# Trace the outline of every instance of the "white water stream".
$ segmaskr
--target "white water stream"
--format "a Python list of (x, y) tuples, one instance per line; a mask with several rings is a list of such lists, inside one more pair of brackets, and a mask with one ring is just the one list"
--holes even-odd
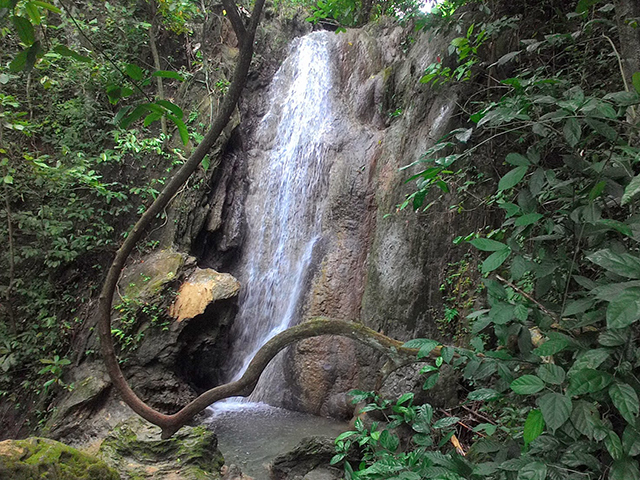
[[(331, 96), (332, 74), (330, 51), (331, 32), (315, 32), (298, 40), (289, 56), (275, 75), (269, 91), (269, 109), (258, 128), (248, 162), (250, 187), (245, 205), (247, 232), (238, 277), (243, 285), (239, 302), (239, 311), (232, 330), (232, 353), (226, 364), (227, 380), (235, 380), (243, 374), (254, 355), (270, 338), (298, 322), (314, 248), (321, 236), (321, 221), (324, 207), (330, 166), (323, 138), (331, 128), (335, 117)], [(277, 382), (279, 363), (276, 359), (264, 373), (250, 400), (276, 403), (280, 387)]]

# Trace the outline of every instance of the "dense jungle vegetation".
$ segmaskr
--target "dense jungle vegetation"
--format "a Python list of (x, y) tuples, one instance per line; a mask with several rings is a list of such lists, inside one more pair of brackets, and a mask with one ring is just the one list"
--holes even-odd
[[(437, 411), (427, 404), (414, 405), (411, 392), (392, 404), (370, 392), (354, 392), (354, 397), (377, 422), (356, 421), (355, 430), (339, 436), (333, 463), (343, 465), (347, 479), (639, 479), (640, 429), (638, 321), (640, 317), (640, 218), (635, 210), (640, 191), (638, 125), (640, 97), (640, 8), (633, 0), (446, 1), (426, 16), (414, 2), (330, 0), (302, 4), (280, 0), (276, 9), (306, 8), (312, 20), (340, 28), (359, 26), (388, 14), (414, 29), (406, 41), (419, 34), (452, 34), (451, 44), (423, 74), (419, 81), (446, 94), (448, 88), (461, 92), (460, 124), (422, 156), (413, 194), (399, 207), (426, 210), (435, 202), (450, 202), (452, 210), (488, 209), (501, 221), (479, 232), (460, 232), (456, 243), (473, 248), (482, 258), (477, 278), (446, 297), (442, 322), (455, 323), (457, 344), (418, 338), (405, 344), (436, 360), (423, 368), (426, 389), (434, 388), (442, 365), (449, 364), (461, 373), (468, 397), (457, 409)], [(71, 386), (64, 383), (64, 370), (86, 353), (81, 332), (90, 321), (97, 290), (115, 250), (139, 213), (145, 210), (194, 145), (198, 144), (214, 112), (183, 111), (190, 84), (204, 82), (213, 106), (229, 87), (230, 75), (225, 66), (211, 79), (193, 24), (210, 16), (224, 16), (222, 7), (183, 1), (73, 4), (65, 1), (0, 0), (3, 49), (0, 54), (0, 155), (2, 203), (0, 233), (6, 246), (1, 259), (0, 394), (15, 402), (34, 401), (45, 417), (48, 397)], [(158, 42), (176, 49), (174, 57), (159, 59)], [(155, 247), (158, 240), (151, 236), (141, 250)], [(455, 285), (460, 271), (452, 273), (450, 285)], [(389, 114), (402, 116), (403, 105)]]

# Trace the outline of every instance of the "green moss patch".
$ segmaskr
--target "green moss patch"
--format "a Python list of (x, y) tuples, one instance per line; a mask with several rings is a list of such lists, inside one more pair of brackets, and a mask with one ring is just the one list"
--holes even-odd
[(103, 461), (57, 441), (43, 438), (33, 437), (23, 440), (7, 440), (0, 443), (0, 478), (4, 479), (19, 480), (45, 479), (50, 480), (121, 480), (119, 474), (113, 469), (107, 466)]

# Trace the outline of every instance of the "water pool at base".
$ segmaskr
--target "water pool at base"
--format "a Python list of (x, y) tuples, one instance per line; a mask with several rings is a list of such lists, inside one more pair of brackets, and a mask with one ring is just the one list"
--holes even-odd
[(203, 422), (216, 433), (219, 443), (219, 448), (223, 454), (227, 465), (234, 464), (238, 465), (244, 473), (258, 480), (269, 480), (269, 475), (267, 466), (277, 455), (291, 450), (304, 438), (310, 436), (324, 436), (335, 437), (348, 429), (348, 423), (339, 421), (290, 411), (260, 403), (236, 403), (230, 402), (216, 405), (208, 409), (209, 416)]

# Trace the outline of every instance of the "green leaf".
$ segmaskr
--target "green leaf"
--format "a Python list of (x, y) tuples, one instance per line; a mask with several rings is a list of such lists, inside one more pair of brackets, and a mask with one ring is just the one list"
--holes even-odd
[(623, 433), (622, 441), (623, 447), (625, 454), (632, 457), (637, 456), (640, 452), (640, 434), (635, 428), (628, 424)]
[(169, 101), (165, 100), (157, 100), (155, 103), (165, 108), (175, 115), (177, 117), (181, 119), (182, 119), (184, 115), (182, 109), (173, 103)]
[(444, 428), (449, 427), (456, 424), (460, 421), (460, 417), (445, 417), (434, 422), (432, 426), (433, 429), (440, 429)]
[(624, 254), (617, 254), (608, 249), (604, 249), (587, 256), (587, 259), (611, 272), (624, 277), (637, 279), (640, 278), (640, 258), (626, 253)]
[(614, 405), (626, 421), (630, 424), (635, 425), (636, 419), (638, 415), (640, 406), (637, 394), (633, 388), (628, 384), (616, 381), (609, 388), (609, 395)]
[(381, 432), (380, 438), (380, 445), (391, 452), (395, 452), (399, 446), (399, 440), (397, 436), (391, 433), (386, 429)]
[(627, 342), (627, 338), (628, 332), (625, 328), (620, 330), (606, 330), (600, 334), (598, 338), (598, 342), (602, 345), (606, 347), (614, 347), (623, 345)]
[(143, 123), (144, 127), (148, 126), (155, 121), (156, 121), (163, 117), (163, 114), (155, 112), (152, 112), (146, 116)]
[(180, 81), (184, 81), (185, 79), (183, 76), (178, 73), (174, 71), (159, 70), (154, 72), (153, 72), (151, 76), (153, 77), (157, 77), (175, 79)]
[(517, 477), (517, 480), (545, 480), (547, 473), (547, 468), (546, 464), (539, 462), (532, 462), (519, 469)]
[(530, 213), (522, 216), (518, 218), (515, 222), (515, 226), (526, 226), (534, 224), (544, 217), (544, 215), (537, 213)]
[(600, 426), (601, 424), (597, 408), (592, 402), (578, 400), (574, 405), (573, 411), (571, 415), (571, 421), (573, 425), (580, 433), (593, 440), (596, 432), (596, 428)]
[(608, 329), (620, 329), (632, 324), (640, 319), (640, 287), (632, 287), (624, 291), (610, 302), (607, 308), (606, 315)]
[(90, 63), (92, 61), (91, 58), (80, 54), (78, 52), (74, 51), (63, 45), (57, 45), (53, 50), (57, 53), (61, 55), (66, 57), (70, 57), (78, 61), (86, 63)]
[(439, 373), (435, 373), (427, 377), (423, 385), (423, 390), (429, 390), (434, 387), (435, 387), (439, 378)]
[(640, 193), (640, 175), (636, 175), (625, 188), (621, 203), (624, 205), (631, 203)]
[(35, 0), (30, 3), (32, 3), (46, 9), (54, 13), (55, 13), (59, 14), (63, 12), (58, 8), (51, 4), (40, 0)]
[(612, 376), (608, 373), (593, 369), (584, 369), (577, 372), (570, 377), (570, 382), (569, 387), (567, 390), (567, 395), (572, 396), (581, 395), (587, 393), (593, 393), (601, 390), (607, 387), (612, 382)]
[(610, 469), (608, 480), (640, 480), (640, 472), (638, 468), (638, 462), (630, 458), (626, 457), (619, 460), (614, 461)]
[(538, 347), (531, 352), (534, 354), (540, 356), (549, 356), (558, 353), (566, 348), (572, 344), (571, 340), (566, 337), (559, 336), (557, 337), (551, 338)]
[(636, 91), (636, 92), (640, 94), (640, 70), (639, 72), (635, 72), (632, 76), (632, 83)]
[(497, 399), (503, 396), (499, 392), (493, 389), (487, 388), (482, 388), (469, 393), (467, 399), (473, 401), (489, 401)]
[(566, 374), (563, 368), (557, 365), (553, 364), (542, 364), (537, 370), (538, 375), (545, 383), (555, 385), (559, 385), (563, 383), (565, 379)]
[(402, 345), (402, 347), (407, 348), (414, 349), (418, 349), (417, 359), (423, 358), (429, 355), (440, 343), (434, 340), (430, 339), (412, 339)]
[(171, 120), (175, 124), (178, 129), (181, 139), (184, 145), (187, 145), (189, 141), (189, 136), (187, 128), (183, 121), (174, 115), (170, 114), (167, 114), (167, 118)]
[(35, 31), (33, 26), (29, 19), (15, 14), (12, 18), (12, 21), (20, 39), (26, 46), (31, 46), (35, 41)]
[(544, 383), (539, 377), (532, 375), (524, 375), (511, 382), (510, 387), (515, 393), (524, 395), (536, 393), (544, 389)]
[(564, 395), (556, 393), (548, 393), (538, 399), (538, 403), (546, 424), (553, 433), (565, 423), (570, 417), (572, 410), (572, 403), (570, 398)]
[(618, 435), (610, 429), (604, 439), (604, 443), (609, 453), (614, 460), (620, 460), (623, 456), (623, 450), (622, 443)]
[(573, 117), (568, 119), (564, 126), (563, 131), (565, 138), (570, 146), (573, 148), (579, 143), (581, 137), (582, 131), (579, 122)]
[(508, 248), (506, 244), (493, 240), (485, 238), (477, 238), (470, 241), (473, 246), (482, 251), (491, 251), (491, 252), (503, 250)]
[(121, 120), (120, 124), (121, 128), (126, 129), (134, 122), (138, 120), (148, 112), (148, 110), (145, 105), (139, 105), (134, 109), (125, 117)]
[(583, 369), (589, 368), (592, 369), (596, 369), (605, 361), (610, 357), (611, 354), (608, 348), (597, 348), (595, 349), (587, 350), (579, 354), (573, 363), (567, 375), (571, 376), (575, 373)]
[(38, 25), (41, 23), (41, 16), (39, 11), (36, 5), (32, 2), (27, 2), (25, 5), (25, 9), (29, 17), (33, 23), (33, 24)]
[(532, 163), (527, 158), (520, 154), (516, 153), (509, 153), (506, 157), (506, 162), (514, 166), (528, 166)]
[(505, 261), (509, 256), (511, 252), (511, 248), (507, 248), (495, 252), (485, 259), (481, 267), (482, 273), (485, 274), (490, 272), (500, 267)]
[(526, 446), (542, 434), (545, 424), (544, 418), (541, 411), (538, 409), (532, 409), (529, 413), (525, 422), (523, 436), (524, 441)]
[(4, 176), (3, 181), (4, 184), (13, 184), (14, 182), (14, 181), (13, 177), (9, 174), (8, 174)]
[(505, 176), (500, 179), (498, 186), (498, 191), (506, 190), (513, 187), (519, 183), (524, 177), (527, 171), (528, 166), (519, 166), (505, 174)]
[(141, 81), (143, 78), (144, 73), (143, 70), (139, 66), (134, 64), (128, 63), (125, 67), (125, 71), (127, 75), (136, 81)]

